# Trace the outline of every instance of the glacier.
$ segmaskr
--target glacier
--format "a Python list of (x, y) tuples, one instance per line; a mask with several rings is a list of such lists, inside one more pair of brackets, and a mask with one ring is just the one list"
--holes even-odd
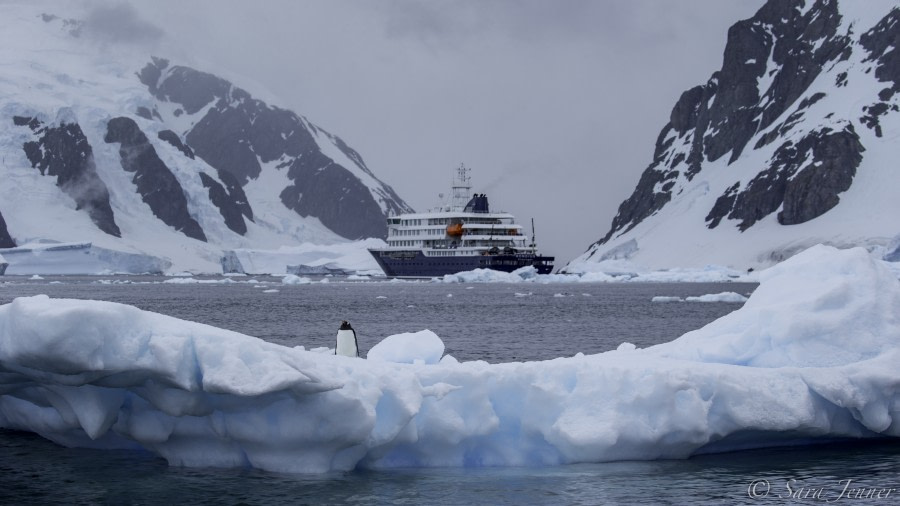
[(850, 438), (900, 437), (900, 282), (886, 265), (863, 250), (815, 246), (759, 274), (760, 285), (741, 308), (669, 343), (641, 349), (624, 342), (616, 350), (594, 355), (577, 354), (545, 361), (490, 364), (482, 361), (460, 362), (445, 353), (439, 337), (428, 330), (390, 336), (373, 348), (366, 359), (331, 355), (328, 350), (282, 347), (253, 337), (110, 302), (23, 297), (0, 307), (0, 428), (31, 431), (60, 444), (73, 447), (142, 449), (159, 455), (175, 466), (252, 467), (276, 472), (319, 473), (340, 470), (432, 466), (540, 466), (602, 461), (685, 458), (698, 454), (781, 445), (805, 444)]
[(136, 252), (128, 252), (94, 246), (91, 242), (75, 243), (37, 242), (0, 250), (6, 257), (9, 264), (5, 274), (14, 275), (26, 275), (30, 274), (57, 275), (82, 274), (96, 275), (107, 274), (161, 274), (171, 267), (172, 263), (164, 259)]

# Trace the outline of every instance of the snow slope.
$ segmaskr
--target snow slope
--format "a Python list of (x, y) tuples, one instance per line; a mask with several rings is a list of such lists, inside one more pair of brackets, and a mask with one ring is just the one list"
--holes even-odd
[[(5, 38), (0, 48), (0, 198), (0, 211), (16, 244), (44, 242), (91, 243), (96, 247), (125, 254), (155, 257), (159, 264), (170, 264), (170, 271), (219, 272), (223, 250), (241, 249), (272, 250), (312, 243), (327, 245), (348, 243), (347, 239), (322, 224), (314, 209), (302, 216), (287, 207), (278, 197), (289, 181), (277, 163), (265, 163), (259, 177), (247, 183), (247, 201), (254, 218), (237, 216), (246, 223), (246, 233), (233, 231), (200, 174), (222, 187), (230, 188), (219, 172), (199, 157), (187, 156), (182, 150), (159, 137), (160, 132), (173, 131), (178, 137), (203, 116), (174, 113), (175, 105), (155, 98), (137, 76), (151, 56), (125, 44), (114, 45), (92, 36), (91, 27), (78, 21), (83, 3), (4, 3), (0, 26)], [(35, 169), (22, 146), (38, 139), (40, 133), (12, 121), (14, 117), (33, 119), (49, 130), (77, 124), (91, 150), (90, 161), (109, 194), (109, 206), (122, 237), (103, 232), (76, 200), (50, 175)], [(107, 142), (109, 120), (121, 117), (133, 120), (159, 159), (171, 172), (178, 187), (173, 190), (186, 196), (187, 214), (199, 224), (207, 241), (193, 239), (166, 224), (140, 194), (135, 174), (124, 171), (119, 142)], [(404, 206), (362, 163), (352, 160), (336, 145), (342, 140), (316, 129), (318, 147), (336, 157), (339, 164), (353, 164), (354, 176), (360, 178), (362, 186), (371, 185), (372, 197), (385, 209), (394, 204)], [(45, 158), (60, 157), (51, 142), (40, 147)], [(240, 205), (240, 196), (232, 192), (230, 198)], [(155, 112), (147, 118), (140, 110)]]
[(430, 331), (390, 336), (374, 347), (367, 360), (284, 347), (244, 335), (107, 302), (27, 297), (0, 307), (0, 427), (32, 431), (63, 445), (99, 448), (142, 448), (163, 456), (172, 465), (262, 468), (272, 471), (314, 473), (355, 468), (513, 466), (688, 457), (694, 454), (846, 438), (900, 437), (900, 373), (900, 284), (892, 272), (862, 249), (839, 250), (822, 246), (810, 249), (761, 274), (762, 283), (742, 308), (670, 343), (640, 350), (625, 342), (616, 351), (536, 362), (493, 364), (478, 361), (461, 363), (443, 354), (443, 343)]
[(568, 271), (597, 271), (595, 264), (610, 260), (629, 261), (644, 268), (697, 267), (713, 264), (744, 270), (769, 266), (820, 242), (841, 247), (864, 246), (880, 258), (895, 252), (898, 236), (900, 171), (895, 170), (900, 132), (900, 70), (896, 42), (900, 27), (900, 9), (895, 1), (772, 0), (754, 17), (731, 28), (723, 66), (706, 84), (686, 92), (672, 112), (672, 120), (661, 132), (652, 165), (645, 171), (633, 195), (623, 203), (609, 233), (568, 265)]

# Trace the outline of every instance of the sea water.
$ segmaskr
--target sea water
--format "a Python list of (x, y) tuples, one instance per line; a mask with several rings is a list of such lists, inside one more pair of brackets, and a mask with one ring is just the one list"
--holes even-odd
[[(864, 502), (900, 503), (900, 444), (886, 441), (844, 442), (808, 447), (756, 450), (675, 460), (589, 464), (535, 468), (405, 469), (296, 476), (241, 469), (196, 469), (171, 467), (161, 458), (142, 452), (67, 449), (29, 433), (0, 430), (0, 504), (94, 503), (117, 504), (629, 504), (641, 503), (698, 504), (781, 502)], [(23, 277), (4, 277), (0, 283), (0, 304), (28, 295), (106, 300), (241, 332), (284, 345), (311, 348), (332, 346), (340, 320), (350, 320), (358, 334), (362, 354), (387, 335), (429, 329), (440, 335), (449, 353), (461, 361), (484, 360), (493, 363), (544, 359), (609, 351), (625, 341), (644, 347), (676, 338), (740, 307), (738, 303), (650, 302), (654, 296), (686, 297), (728, 291), (748, 295), (756, 285), (732, 283), (710, 284), (451, 284), (427, 282), (355, 282), (337, 278), (318, 278), (305, 285), (282, 285), (278, 278), (214, 278), (203, 284), (162, 283), (163, 277), (47, 277), (38, 281)]]

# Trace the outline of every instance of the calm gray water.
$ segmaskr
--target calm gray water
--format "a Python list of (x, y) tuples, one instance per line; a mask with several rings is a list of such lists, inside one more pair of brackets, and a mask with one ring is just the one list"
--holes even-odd
[[(811, 447), (760, 450), (698, 457), (679, 461), (626, 462), (541, 468), (418, 469), (297, 476), (246, 470), (189, 469), (172, 467), (148, 453), (63, 448), (32, 434), (0, 430), (0, 504), (605, 504), (655, 504), (816, 503), (900, 503), (900, 445), (890, 441), (836, 443)], [(50, 277), (39, 281), (6, 276), (0, 284), (0, 305), (20, 296), (43, 293), (52, 296), (112, 301), (233, 330), (285, 345), (332, 346), (339, 321), (348, 318), (357, 330), (363, 353), (387, 335), (430, 328), (444, 340), (448, 352), (461, 360), (483, 359), (492, 362), (545, 359), (606, 351), (628, 341), (642, 347), (668, 341), (740, 307), (724, 303), (650, 303), (652, 296), (685, 296), (732, 291), (747, 294), (755, 288), (748, 284), (471, 284), (338, 282), (293, 286), (280, 285), (275, 278), (255, 278), (270, 282), (259, 287), (246, 283), (204, 285), (142, 284), (159, 278), (115, 278), (128, 284), (100, 284), (98, 278)], [(886, 498), (863, 500), (840, 495), (847, 479), (855, 487), (898, 489)], [(762, 480), (752, 490), (759, 495), (769, 489), (768, 497), (751, 498), (747, 491), (753, 480)], [(807, 495), (791, 500), (790, 491)]]

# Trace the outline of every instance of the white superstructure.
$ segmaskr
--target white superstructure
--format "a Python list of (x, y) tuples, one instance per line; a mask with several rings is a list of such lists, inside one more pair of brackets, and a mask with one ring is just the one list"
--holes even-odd
[(404, 214), (388, 217), (388, 250), (421, 250), (427, 256), (460, 256), (479, 255), (496, 248), (495, 252), (534, 252), (534, 247), (523, 232), (522, 226), (516, 223), (513, 215), (503, 212), (490, 212), (487, 198), (483, 193), (472, 196), (469, 169), (461, 164), (452, 183), (450, 201), (428, 212)]

